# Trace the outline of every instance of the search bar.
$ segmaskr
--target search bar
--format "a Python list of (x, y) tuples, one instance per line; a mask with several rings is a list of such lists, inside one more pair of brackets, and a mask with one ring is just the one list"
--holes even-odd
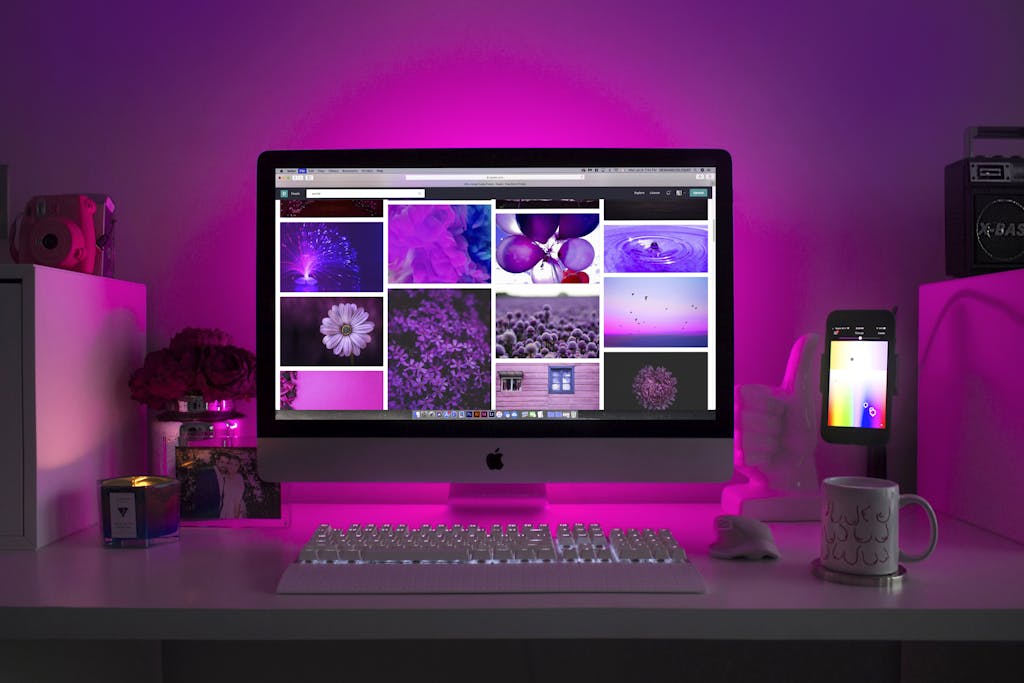
[(306, 199), (333, 199), (356, 198), (425, 198), (425, 189), (380, 189), (369, 188), (365, 189), (306, 189)]
[(409, 181), (440, 181), (449, 180), (453, 181), (504, 180), (584, 180), (583, 174), (545, 174), (539, 173), (537, 174), (406, 174), (405, 179)]

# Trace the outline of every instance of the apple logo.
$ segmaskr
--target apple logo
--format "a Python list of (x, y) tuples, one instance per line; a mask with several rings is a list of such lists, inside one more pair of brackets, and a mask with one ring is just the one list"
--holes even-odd
[(491, 470), (501, 470), (504, 466), (502, 459), (503, 454), (501, 453), (500, 448), (496, 448), (494, 451), (486, 455), (486, 461), (487, 467)]

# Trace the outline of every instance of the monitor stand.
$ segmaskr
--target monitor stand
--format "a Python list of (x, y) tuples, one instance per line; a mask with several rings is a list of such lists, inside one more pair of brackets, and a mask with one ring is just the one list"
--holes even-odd
[(448, 505), (454, 510), (497, 510), (542, 511), (548, 506), (546, 483), (507, 483), (503, 484), (483, 483), (450, 483)]

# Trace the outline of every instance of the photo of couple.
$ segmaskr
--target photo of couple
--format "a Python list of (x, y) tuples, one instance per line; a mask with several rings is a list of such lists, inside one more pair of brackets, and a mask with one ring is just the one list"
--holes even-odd
[(179, 447), (176, 452), (177, 476), (182, 485), (181, 514), (182, 520), (230, 520), (280, 517), (280, 484), (262, 482), (256, 472), (256, 454), (254, 448), (241, 448)]

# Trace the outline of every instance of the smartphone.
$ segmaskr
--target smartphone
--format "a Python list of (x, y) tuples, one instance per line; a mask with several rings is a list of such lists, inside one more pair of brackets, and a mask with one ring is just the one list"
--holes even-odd
[(821, 383), (823, 399), (821, 430), (823, 440), (834, 443), (877, 445), (887, 443), (890, 434), (892, 399), (896, 389), (895, 315), (889, 310), (835, 310), (827, 316)]

